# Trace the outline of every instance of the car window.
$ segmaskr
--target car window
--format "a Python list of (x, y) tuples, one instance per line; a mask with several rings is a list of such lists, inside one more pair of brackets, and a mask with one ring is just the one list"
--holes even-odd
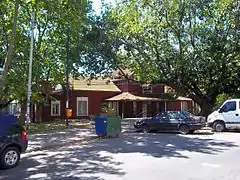
[(223, 111), (224, 112), (235, 111), (236, 109), (236, 102), (235, 101), (231, 101), (229, 102), (228, 102), (221, 108)]
[(168, 112), (168, 114), (171, 120), (172, 119), (186, 119), (186, 117), (189, 117), (187, 115), (181, 112), (175, 111), (177, 112)]
[(160, 113), (159, 113), (153, 117), (153, 119), (158, 120), (164, 119), (168, 119), (168, 115), (164, 112)]
[(0, 118), (0, 135), (6, 135), (4, 134), (9, 133), (10, 130), (17, 125), (18, 125), (18, 121), (17, 121), (16, 117), (15, 117), (11, 115), (1, 115)]

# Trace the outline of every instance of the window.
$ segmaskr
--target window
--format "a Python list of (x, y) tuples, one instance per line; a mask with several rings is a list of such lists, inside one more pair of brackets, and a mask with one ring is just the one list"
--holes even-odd
[(150, 85), (143, 85), (142, 88), (142, 92), (145, 93), (152, 93), (152, 86)]
[(77, 97), (77, 116), (88, 116), (88, 97)]
[(60, 116), (60, 101), (51, 101), (51, 116)]
[(232, 101), (228, 102), (221, 108), (223, 112), (234, 111), (236, 110), (236, 102), (235, 101)]

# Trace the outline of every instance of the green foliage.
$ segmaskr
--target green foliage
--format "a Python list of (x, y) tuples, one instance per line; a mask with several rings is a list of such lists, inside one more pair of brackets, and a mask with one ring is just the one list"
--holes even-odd
[[(90, 28), (90, 24), (92, 23), (92, 15), (91, 2), (87, 0), (61, 0), (35, 1), (31, 1), (20, 1), (20, 10), (18, 15), (16, 40), (14, 46), (14, 54), (13, 61), (7, 75), (6, 84), (4, 91), (1, 95), (1, 98), (10, 99), (16, 99), (23, 103), (26, 98), (29, 56), (30, 40), (30, 29), (31, 13), (35, 12), (36, 19), (35, 26), (35, 34), (33, 63), (32, 92), (33, 90), (32, 99), (33, 102), (41, 102), (47, 97), (41, 95), (44, 94), (48, 96), (57, 84), (64, 84), (66, 61), (67, 26), (70, 30), (70, 74), (76, 73), (83, 64), (80, 55), (82, 51), (86, 51), (85, 40), (85, 31)], [(5, 59), (10, 37), (11, 37), (11, 26), (14, 9), (14, 0), (9, 0), (1, 2), (0, 11), (1, 15), (0, 22), (1, 35), (0, 33), (0, 58)]]
[(147, 82), (159, 82), (164, 83), (172, 87), (178, 92), (185, 96), (189, 96), (199, 104), (206, 115), (215, 103), (217, 95), (223, 93), (233, 93), (238, 91), (240, 73), (239, 68), (240, 54), (239, 4), (234, 0), (210, 0), (206, 1), (186, 0), (160, 1), (154, 0), (150, 1), (142, 0), (132, 0), (130, 1), (120, 1), (118, 5), (110, 11), (108, 21), (115, 25), (115, 28), (108, 29), (109, 36), (113, 37), (121, 42), (117, 52), (118, 58), (118, 64), (126, 66), (134, 71), (139, 80)]

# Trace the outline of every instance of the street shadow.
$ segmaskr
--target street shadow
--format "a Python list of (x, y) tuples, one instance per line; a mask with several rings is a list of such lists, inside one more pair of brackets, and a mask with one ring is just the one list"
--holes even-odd
[(25, 157), (23, 157), (20, 164), (15, 168), (8, 170), (0, 170), (0, 179), (9, 180), (24, 180), (26, 179), (43, 180), (41, 179), (48, 180), (105, 180), (98, 176), (98, 173), (118, 175), (119, 176), (126, 174), (117, 167), (122, 163), (116, 161), (110, 156), (104, 156), (97, 153), (98, 149), (97, 151), (91, 148), (87, 152), (85, 148), (81, 147), (77, 147), (73, 149), (64, 148), (60, 150), (35, 152), (30, 153)]
[(38, 148), (45, 147), (49, 145), (50, 144), (64, 144), (68, 142), (69, 141), (79, 140), (84, 138), (89, 137), (95, 136), (94, 130), (91, 128), (73, 128), (75, 129), (62, 130), (62, 131), (46, 133), (39, 133), (31, 135), (28, 136), (28, 140), (29, 142), (27, 151), (34, 150)]
[(149, 156), (160, 159), (162, 158), (191, 159), (191, 152), (203, 154), (217, 155), (237, 146), (236, 144), (230, 141), (223, 141), (214, 139), (213, 136), (166, 134), (159, 133), (155, 134), (134, 133), (122, 134), (119, 138), (105, 139), (98, 139), (90, 143), (84, 145), (64, 147), (57, 149), (27, 153), (17, 168), (5, 171), (0, 171), (0, 179), (13, 180), (19, 180), (30, 179), (38, 180), (42, 179), (61, 180), (106, 180), (111, 176), (120, 178), (126, 174), (121, 167), (125, 162), (116, 160), (114, 155), (119, 154), (129, 154), (133, 155), (140, 154), (144, 156)]
[(93, 145), (97, 148), (111, 153), (141, 153), (158, 158), (165, 157), (188, 158), (190, 157), (183, 155), (183, 151), (195, 152), (207, 154), (216, 155), (222, 152), (234, 147), (238, 147), (234, 142), (228, 141), (222, 141), (211, 138), (211, 136), (202, 136), (197, 134), (189, 135), (184, 135), (165, 133), (150, 134), (138, 133), (134, 133), (130, 134), (124, 134), (121, 138), (111, 139), (107, 139), (98, 141)]

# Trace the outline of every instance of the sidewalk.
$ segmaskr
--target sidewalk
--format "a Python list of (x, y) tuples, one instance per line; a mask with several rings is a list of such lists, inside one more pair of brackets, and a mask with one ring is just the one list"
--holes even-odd
[(86, 127), (84, 128), (75, 128), (62, 130), (49, 132), (40, 133), (29, 135), (28, 136), (28, 147), (27, 152), (39, 150), (43, 149), (52, 148), (59, 146), (64, 146), (79, 142), (88, 141), (96, 138), (95, 130), (91, 127)]

